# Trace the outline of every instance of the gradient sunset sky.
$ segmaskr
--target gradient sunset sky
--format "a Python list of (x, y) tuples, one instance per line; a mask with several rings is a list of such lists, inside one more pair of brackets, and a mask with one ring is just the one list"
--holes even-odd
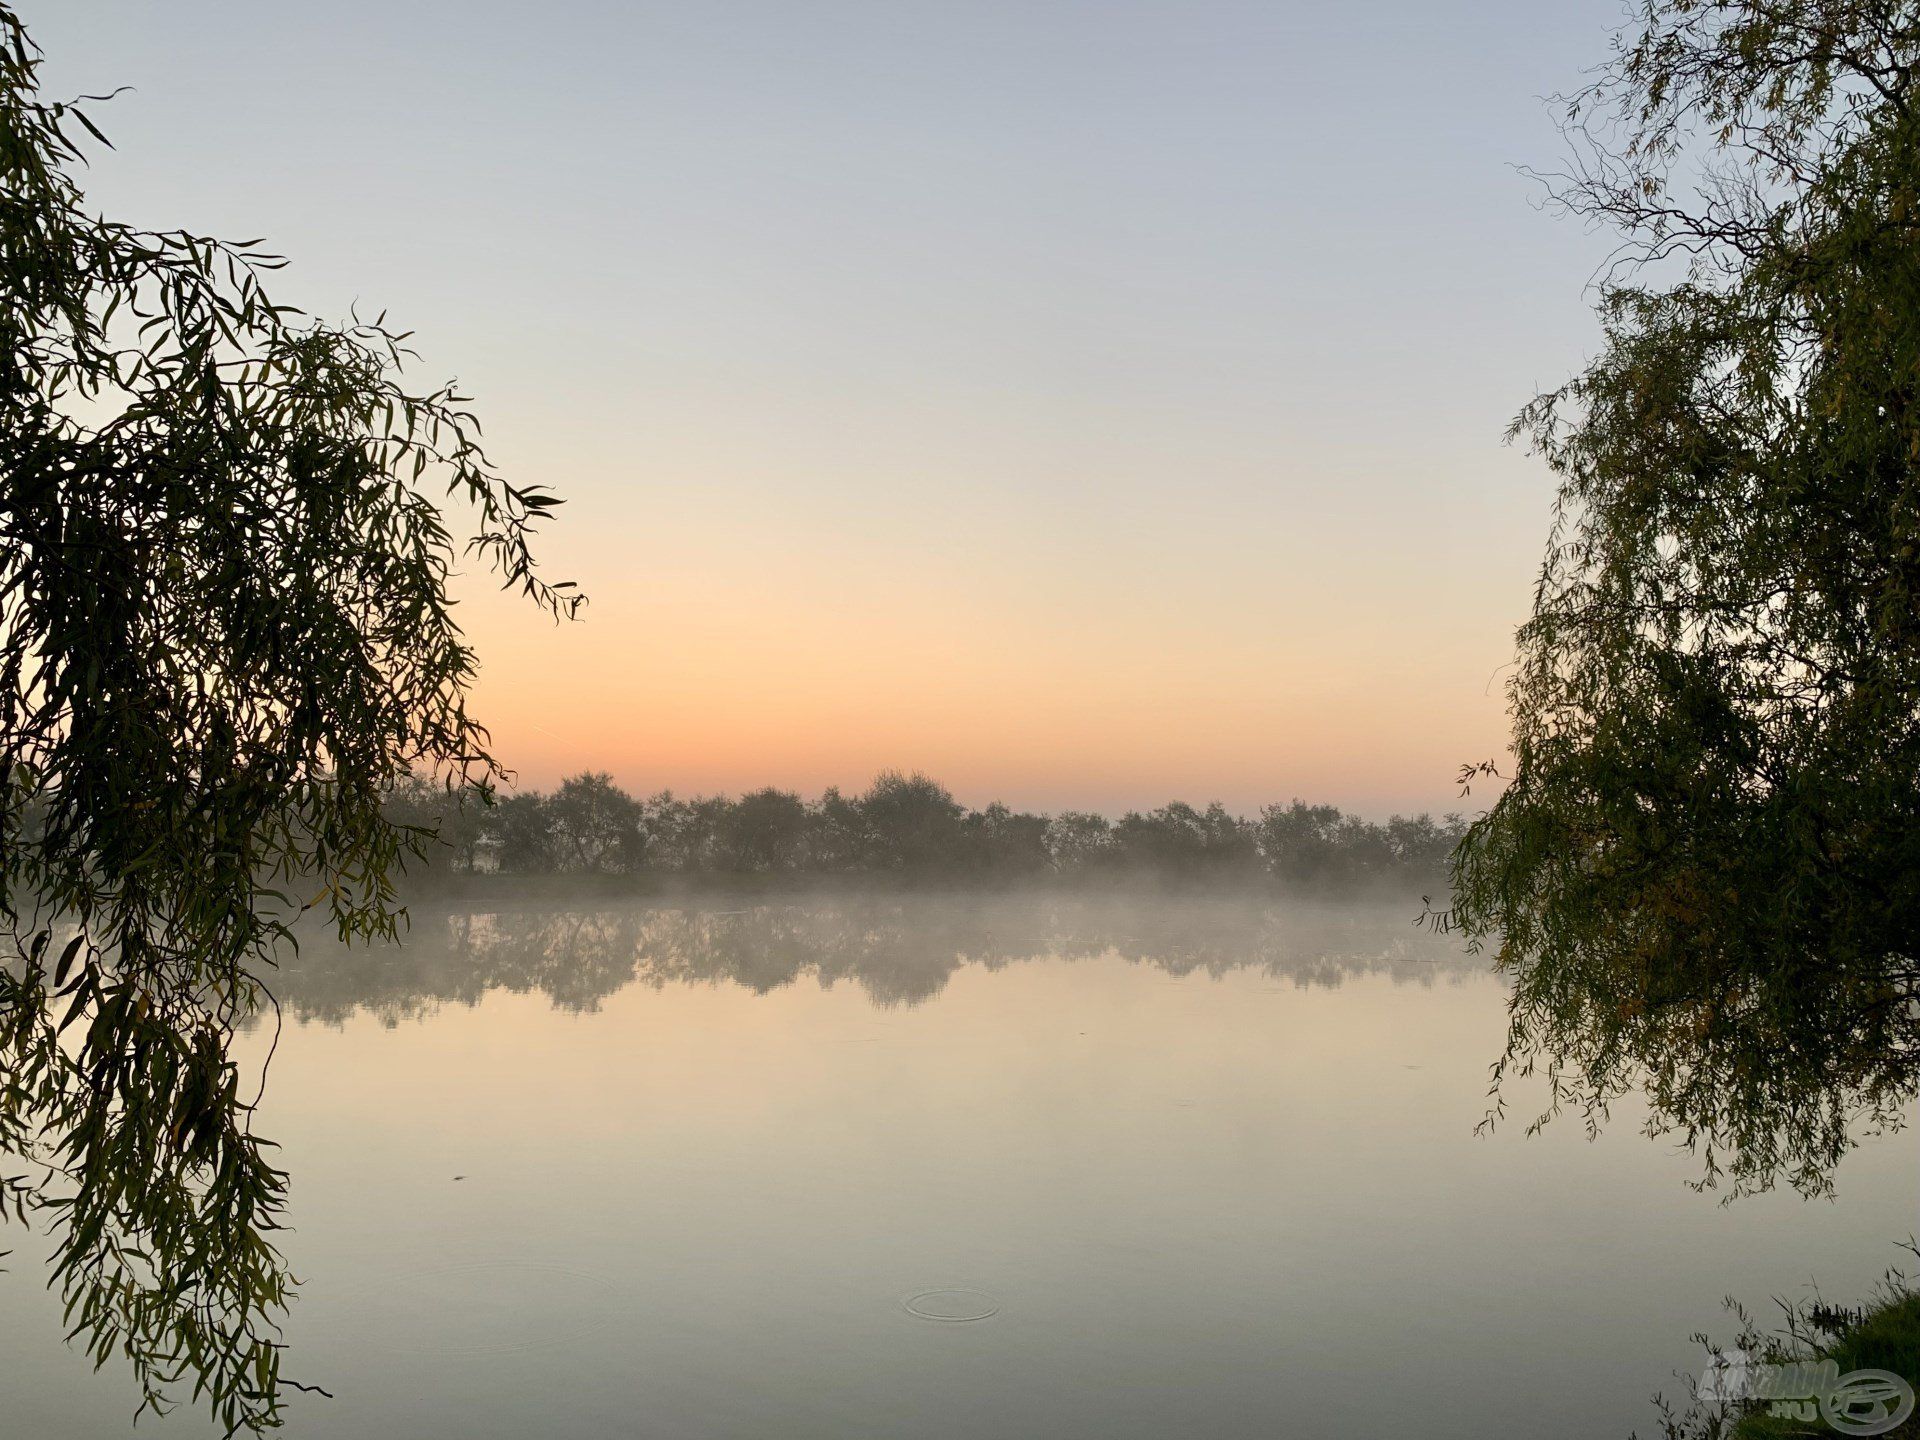
[(1503, 671), (1544, 539), (1552, 487), (1542, 467), (1500, 439), (1514, 410), (1577, 366), (1596, 338), (1583, 290), (1607, 242), (1545, 212), (1517, 165), (1551, 165), (1561, 148), (1543, 95), (1576, 85), (1620, 17), (1613, 3), (1071, 3), (548, 0), (548, 4), (22, 0), (57, 93), (135, 88), (94, 113), (115, 142), (86, 181), (94, 201), (123, 220), (266, 240), (292, 259), (275, 297), (321, 314), (386, 310), (418, 333), (422, 384), (457, 375), (475, 397), (502, 467), (568, 496), (543, 547), (550, 571), (590, 592), (585, 622), (559, 629), (469, 583), (466, 622), (486, 665), (476, 707), (525, 785), (602, 767), (634, 791), (861, 788), (880, 767), (924, 768), (969, 802), (1116, 811), (1177, 797), (1247, 808), (1297, 795), (1363, 812), (1456, 808), (1454, 771), (1505, 749)]

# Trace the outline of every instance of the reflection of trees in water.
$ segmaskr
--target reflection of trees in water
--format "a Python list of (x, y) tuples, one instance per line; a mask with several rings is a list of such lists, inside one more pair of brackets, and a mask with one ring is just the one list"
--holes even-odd
[(878, 1007), (914, 1006), (940, 993), (954, 973), (969, 965), (992, 971), (1039, 959), (1084, 960), (1112, 955), (1180, 976), (1253, 970), (1293, 984), (1334, 987), (1351, 975), (1385, 973), (1398, 982), (1424, 982), (1481, 968), (1448, 942), (1412, 925), (1412, 913), (1392, 907), (1175, 898), (1133, 903), (1052, 897), (981, 899), (898, 896), (811, 900), (724, 910), (691, 904), (416, 912), (411, 932), (400, 947), (348, 948), (311, 940), (274, 980), (273, 989), (291, 1016), (336, 1023), (365, 1008), (393, 1024), (451, 1002), (473, 1005), (491, 990), (543, 994), (559, 1009), (585, 1013), (629, 985), (733, 984), (764, 994), (806, 980), (826, 986), (856, 983)]

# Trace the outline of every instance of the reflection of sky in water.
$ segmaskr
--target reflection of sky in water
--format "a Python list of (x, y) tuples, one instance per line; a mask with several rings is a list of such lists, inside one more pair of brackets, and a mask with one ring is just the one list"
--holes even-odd
[[(1863, 1294), (1910, 1229), (1912, 1135), (1872, 1143), (1843, 1168), (1835, 1205), (1767, 1195), (1726, 1208), (1685, 1188), (1694, 1165), (1636, 1133), (1632, 1107), (1593, 1145), (1574, 1126), (1473, 1137), (1504, 1019), (1499, 981), (1412, 926), (1404, 908), (1267, 910), (1211, 900), (1132, 906), (950, 899), (755, 908), (743, 915), (641, 907), (418, 918), (410, 945), (337, 959), (311, 943), (279, 985), (295, 1023), (282, 1034), (260, 1129), (280, 1142), (296, 1183), (288, 1256), (307, 1283), (289, 1326), (290, 1372), (338, 1395), (298, 1398), (292, 1435), (320, 1440), (590, 1440), (655, 1435), (676, 1440), (974, 1440), (986, 1436), (1119, 1440), (1290, 1435), (1616, 1436), (1651, 1427), (1647, 1395), (1699, 1361), (1688, 1336), (1719, 1325), (1722, 1295)], [(29, 1255), (0, 1280), (5, 1433), (65, 1440), (124, 1434), (134, 1403), (119, 1373), (67, 1352)], [(140, 1433), (202, 1437), (209, 1427), (185, 1411)]]

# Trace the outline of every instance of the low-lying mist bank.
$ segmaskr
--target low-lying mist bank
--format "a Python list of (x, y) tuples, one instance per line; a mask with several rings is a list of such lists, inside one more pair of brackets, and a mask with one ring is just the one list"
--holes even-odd
[(1417, 924), (1417, 909), (1400, 902), (1264, 901), (1226, 894), (1127, 894), (1084, 890), (821, 892), (789, 899), (719, 892), (670, 900), (618, 899), (558, 902), (540, 889), (502, 881), (488, 902), (416, 903), (400, 943), (338, 945), (320, 924), (267, 980), (285, 1014), (300, 1021), (338, 1022), (363, 1009), (395, 1021), (449, 1003), (474, 1004), (492, 990), (545, 994), (556, 1008), (586, 1012), (628, 985), (733, 984), (763, 993), (797, 983), (856, 984), (879, 1007), (912, 1006), (937, 996), (959, 970), (973, 965), (990, 971), (1029, 961), (1116, 958), (1179, 976), (1255, 970), (1292, 984), (1331, 988), (1356, 975), (1383, 973), (1410, 984), (1485, 972), (1488, 963)]
[(1258, 871), (1220, 874), (1171, 873), (1144, 867), (1115, 867), (1092, 872), (844, 871), (708, 871), (552, 872), (458, 871), (415, 863), (397, 883), (400, 902), (413, 908), (572, 907), (624, 902), (783, 903), (868, 898), (1070, 896), (1091, 905), (1130, 900), (1213, 900), (1254, 904), (1343, 903), (1398, 905), (1414, 918), (1444, 908), (1448, 891), (1446, 873), (1411, 868), (1327, 875), (1299, 881)]
[(566, 877), (600, 887), (616, 876), (630, 892), (655, 893), (691, 882), (782, 886), (823, 879), (927, 885), (1083, 884), (1360, 889), (1399, 888), (1422, 894), (1441, 881), (1466, 823), (1459, 817), (1395, 817), (1381, 824), (1301, 801), (1265, 807), (1254, 819), (1233, 815), (1217, 802), (1200, 809), (1180, 801), (1113, 820), (1091, 813), (1032, 814), (997, 803), (971, 811), (928, 777), (886, 772), (862, 795), (848, 797), (831, 788), (815, 801), (765, 788), (739, 797), (678, 798), (668, 791), (636, 800), (604, 774), (582, 773), (549, 793), (525, 792), (480, 806), (420, 780), (404, 785), (391, 797), (389, 816), (418, 833), (425, 851), (413, 883), (494, 875)]

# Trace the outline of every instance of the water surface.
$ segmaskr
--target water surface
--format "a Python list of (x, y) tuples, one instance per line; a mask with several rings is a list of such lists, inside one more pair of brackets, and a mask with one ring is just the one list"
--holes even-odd
[[(292, 1437), (955, 1440), (985, 1437), (1602, 1436), (1652, 1429), (1648, 1394), (1699, 1362), (1688, 1335), (1721, 1325), (1720, 1297), (1864, 1293), (1912, 1227), (1912, 1133), (1870, 1143), (1843, 1168), (1835, 1204), (1771, 1195), (1723, 1206), (1686, 1188), (1694, 1162), (1638, 1135), (1631, 1111), (1591, 1145), (1573, 1125), (1474, 1138), (1503, 1024), (1501, 987), (1480, 962), (1411, 927), (1409, 906), (941, 897), (422, 912), (400, 951), (307, 946), (275, 983), (286, 1013), (261, 1129), (282, 1142), (296, 1188), (288, 1255), (307, 1284), (288, 1328), (293, 1374), (337, 1393), (296, 1399)], [(0, 1280), (0, 1433), (52, 1440), (129, 1434), (131, 1386), (58, 1345), (56, 1316), (25, 1253)], [(186, 1410), (142, 1433), (203, 1436), (208, 1424)]]

